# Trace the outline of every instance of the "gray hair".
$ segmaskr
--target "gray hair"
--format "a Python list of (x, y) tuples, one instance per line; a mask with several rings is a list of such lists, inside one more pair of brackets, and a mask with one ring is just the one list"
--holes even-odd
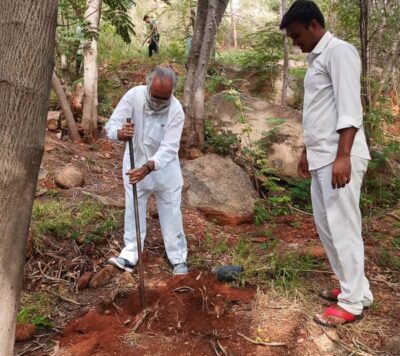
[(146, 83), (148, 88), (150, 88), (153, 83), (154, 79), (157, 78), (163, 83), (164, 79), (167, 78), (172, 81), (173, 87), (173, 91), (175, 90), (177, 85), (178, 79), (176, 74), (172, 69), (168, 67), (156, 66), (151, 73), (147, 76)]

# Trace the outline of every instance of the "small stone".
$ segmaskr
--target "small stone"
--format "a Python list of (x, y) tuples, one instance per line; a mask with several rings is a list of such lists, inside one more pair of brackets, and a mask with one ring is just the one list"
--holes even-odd
[(31, 340), (36, 332), (36, 328), (34, 324), (32, 324), (18, 323), (16, 327), (16, 333), (15, 340), (18, 342), (22, 342), (26, 341)]
[(118, 268), (112, 265), (108, 265), (94, 275), (88, 285), (92, 288), (96, 288), (103, 287), (106, 285), (118, 274), (119, 270)]
[(201, 157), (204, 156), (203, 152), (201, 150), (197, 149), (189, 149), (187, 153), (187, 157), (189, 160), (193, 160)]
[(386, 345), (386, 349), (390, 354), (391, 355), (396, 356), (400, 356), (400, 336), (394, 336), (390, 338), (388, 338), (386, 339), (385, 344)]
[(69, 188), (74, 187), (83, 186), (84, 182), (84, 179), (83, 174), (79, 169), (75, 167), (71, 164), (68, 164), (62, 168), (57, 171), (55, 175), (55, 182), (59, 187), (68, 189)]
[(78, 290), (82, 290), (88, 287), (90, 281), (92, 277), (92, 273), (88, 272), (85, 272), (79, 279), (77, 285)]
[(303, 251), (305, 252), (303, 253), (315, 259), (323, 259), (325, 256), (325, 251), (322, 245), (313, 245), (311, 246), (306, 246)]

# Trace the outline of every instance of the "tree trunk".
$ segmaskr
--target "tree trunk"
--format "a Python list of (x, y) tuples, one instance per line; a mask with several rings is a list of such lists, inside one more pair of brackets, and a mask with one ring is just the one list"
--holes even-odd
[[(368, 60), (368, 0), (359, 0), (360, 13), (359, 22), (359, 28), (361, 47), (361, 53), (362, 75), (361, 81), (362, 85), (362, 99), (366, 116), (370, 110), (370, 96), (368, 80), (369, 71)], [(366, 133), (368, 145), (370, 145), (371, 128), (366, 124)]]
[[(285, 33), (283, 36), (283, 51), (284, 55), (283, 70), (282, 89), (281, 100), (281, 104), (282, 106), (286, 105), (287, 93), (288, 85), (288, 81), (289, 59), (289, 45), (288, 38)], [(281, 0), (281, 19), (286, 11), (286, 0)]]
[[(98, 98), (97, 91), (98, 82), (97, 39), (94, 36), (89, 42), (85, 44), (84, 49), (84, 95), (82, 119), (82, 125), (85, 135), (91, 140), (96, 137), (97, 133)], [(100, 23), (101, 8), (102, 0), (87, 0), (87, 9), (85, 14), (85, 18), (90, 24), (90, 30), (98, 33), (99, 21)]]
[(230, 7), (231, 25), (231, 45), (235, 48), (237, 48), (237, 40), (236, 23), (235, 16), (233, 8), (233, 0), (230, 0)]
[(185, 124), (182, 136), (182, 148), (187, 149), (193, 147), (200, 148), (204, 148), (204, 116), (205, 112), (204, 107), (205, 84), (210, 54), (217, 29), (228, 4), (228, 0), (205, 0), (198, 2), (197, 12), (193, 40), (188, 62), (188, 68), (185, 85), (183, 103), (186, 115)]
[(368, 104), (368, 110), (369, 108), (369, 92), (367, 82), (368, 77), (369, 73), (368, 58), (368, 0), (360, 0), (360, 20), (359, 25), (361, 48), (362, 75), (363, 89), (363, 93), (365, 104)]
[(57, 76), (55, 72), (53, 72), (52, 81), (52, 85), (57, 95), (63, 112), (66, 119), (71, 138), (74, 143), (81, 143), (82, 141), (78, 131), (77, 126), (75, 121), (69, 104), (60, 81)]
[(1, 131), (0, 144), (0, 209), (1, 213), (0, 226), (0, 319), (0, 355), (9, 356), (14, 355), (15, 325), (18, 307), (18, 301), (24, 276), (24, 252), (26, 239), (28, 233), (34, 196), (43, 150), (52, 73), (54, 64), (55, 32), (58, 0), (1, 0), (0, 5), (0, 126)]

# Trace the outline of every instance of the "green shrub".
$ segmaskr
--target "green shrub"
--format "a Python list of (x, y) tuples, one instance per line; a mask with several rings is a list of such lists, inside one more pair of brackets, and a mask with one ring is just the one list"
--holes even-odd
[(223, 155), (227, 155), (233, 153), (234, 149), (240, 142), (238, 135), (233, 133), (230, 131), (216, 131), (215, 127), (211, 121), (206, 121), (205, 130), (206, 137), (206, 141), (207, 145), (212, 147), (219, 153)]

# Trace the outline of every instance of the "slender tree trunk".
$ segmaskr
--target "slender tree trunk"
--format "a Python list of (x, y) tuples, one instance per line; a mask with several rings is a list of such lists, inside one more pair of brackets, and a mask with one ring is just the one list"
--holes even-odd
[[(84, 95), (82, 119), (82, 124), (85, 134), (90, 140), (96, 137), (97, 133), (98, 97), (97, 93), (98, 79), (97, 39), (93, 37), (84, 47)], [(91, 30), (97, 33), (100, 21), (102, 0), (87, 0), (87, 9), (84, 17), (89, 21)]]
[(361, 48), (362, 75), (363, 91), (364, 101), (367, 110), (369, 110), (370, 100), (369, 96), (368, 79), (369, 72), (368, 59), (368, 0), (360, 0), (360, 20), (359, 25)]
[(188, 68), (184, 91), (184, 95), (183, 102), (186, 114), (185, 126), (183, 131), (182, 140), (182, 148), (187, 149), (193, 147), (204, 148), (204, 117), (205, 113), (204, 106), (205, 84), (210, 54), (217, 29), (228, 4), (228, 0), (205, 0), (198, 2), (197, 13), (193, 38), (192, 46), (188, 62)]
[[(361, 53), (362, 75), (361, 81), (362, 85), (362, 99), (366, 116), (370, 111), (370, 95), (368, 79), (369, 72), (368, 59), (368, 0), (359, 0), (360, 13), (359, 24), (359, 30), (361, 46)], [(366, 133), (368, 145), (370, 145), (371, 128), (366, 124)]]
[(69, 104), (60, 81), (57, 76), (55, 72), (53, 72), (52, 81), (52, 85), (57, 95), (63, 112), (66, 119), (71, 138), (74, 143), (81, 143), (82, 141), (78, 131), (77, 126), (75, 121)]
[[(284, 57), (283, 66), (282, 87), (281, 100), (281, 104), (282, 106), (286, 105), (287, 96), (288, 84), (289, 59), (289, 43), (288, 38), (285, 33), (283, 36), (283, 49)], [(281, 18), (281, 20), (286, 11), (286, 0), (281, 0), (281, 6), (280, 10)]]
[(1, 132), (0, 141), (0, 271), (0, 355), (9, 356), (14, 355), (15, 325), (18, 307), (18, 301), (24, 276), (24, 251), (30, 223), (31, 213), (39, 169), (42, 158), (52, 73), (54, 64), (55, 32), (58, 0), (1, 0), (0, 5), (0, 127)]
[(236, 23), (235, 16), (233, 8), (233, 0), (231, 0), (229, 1), (230, 5), (230, 9), (231, 23), (231, 45), (235, 48), (237, 48), (237, 40)]

